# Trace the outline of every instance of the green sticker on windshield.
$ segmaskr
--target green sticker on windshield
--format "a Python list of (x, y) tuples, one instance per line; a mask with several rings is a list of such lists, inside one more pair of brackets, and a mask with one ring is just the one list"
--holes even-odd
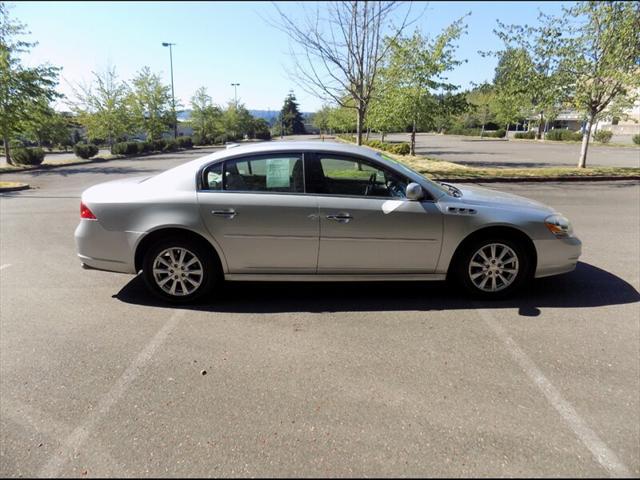
[(289, 188), (290, 186), (289, 164), (290, 160), (289, 158), (273, 158), (266, 160), (266, 185), (267, 189), (274, 188)]

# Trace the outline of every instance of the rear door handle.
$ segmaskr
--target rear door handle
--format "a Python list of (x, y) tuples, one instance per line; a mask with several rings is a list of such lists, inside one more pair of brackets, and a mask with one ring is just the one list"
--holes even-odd
[(348, 213), (340, 213), (336, 214), (331, 214), (326, 216), (327, 219), (336, 221), (340, 223), (347, 223), (353, 219), (353, 217)]
[(212, 210), (211, 213), (213, 215), (220, 216), (231, 219), (235, 217), (238, 213), (233, 209), (215, 209), (217, 210)]

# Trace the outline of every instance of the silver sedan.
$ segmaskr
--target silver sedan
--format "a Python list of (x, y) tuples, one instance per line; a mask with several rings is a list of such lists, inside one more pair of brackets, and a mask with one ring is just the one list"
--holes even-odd
[(500, 298), (510, 294), (531, 279), (573, 271), (581, 253), (581, 242), (574, 236), (570, 222), (552, 208), (525, 198), (488, 189), (433, 182), (386, 155), (365, 148), (325, 142), (272, 142), (229, 148), (187, 163), (151, 177), (120, 180), (95, 185), (81, 194), (80, 223), (74, 232), (80, 260), (85, 267), (132, 274), (141, 272), (150, 290), (163, 299), (174, 302), (190, 302), (216, 292), (222, 281), (296, 281), (451, 280), (477, 297)]

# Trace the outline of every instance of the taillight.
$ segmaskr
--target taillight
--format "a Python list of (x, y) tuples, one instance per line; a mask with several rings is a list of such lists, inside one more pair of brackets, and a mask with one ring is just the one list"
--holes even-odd
[(80, 217), (84, 219), (91, 219), (96, 220), (96, 217), (86, 205), (82, 202), (80, 204)]

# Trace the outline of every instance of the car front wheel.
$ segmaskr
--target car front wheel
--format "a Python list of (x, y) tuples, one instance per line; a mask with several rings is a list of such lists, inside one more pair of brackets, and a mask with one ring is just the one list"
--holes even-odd
[(472, 243), (466, 250), (457, 266), (457, 272), (458, 281), (474, 296), (485, 298), (503, 298), (510, 295), (518, 289), (529, 279), (531, 263), (521, 243), (510, 239), (493, 238), (480, 240)]
[(148, 251), (144, 258), (143, 273), (146, 284), (154, 294), (164, 300), (174, 303), (188, 303), (193, 302), (210, 293), (218, 282), (220, 277), (218, 266), (212, 253), (198, 242), (177, 238), (163, 240), (153, 245)]

